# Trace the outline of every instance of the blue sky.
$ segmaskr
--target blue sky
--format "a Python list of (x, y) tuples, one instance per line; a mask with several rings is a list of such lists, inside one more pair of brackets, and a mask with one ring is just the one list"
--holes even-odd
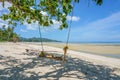
[[(120, 42), (120, 5), (120, 0), (103, 0), (103, 4), (101, 6), (97, 6), (91, 1), (88, 8), (88, 0), (80, 0), (80, 3), (75, 5), (74, 12), (73, 20), (71, 30), (70, 37), (70, 41), (73, 42), (73, 41), (76, 42)], [(58, 29), (59, 22), (55, 21), (54, 20), (54, 25), (48, 28), (42, 28), (42, 37), (56, 40), (65, 41), (66, 41), (68, 30), (69, 29), (66, 29), (62, 30), (62, 31)], [(15, 32), (19, 34), (22, 37), (39, 37), (38, 24), (27, 24), (26, 21), (24, 25), (19, 25), (15, 28)], [(0, 15), (1, 15), (8, 12), (7, 9), (8, 5), (9, 6), (11, 5), (8, 3), (5, 4), (9, 4), (4, 8), (3, 9), (0, 3)], [(0, 19), (0, 25), (5, 24), (7, 25), (7, 22)], [(69, 21), (71, 17), (71, 15), (70, 14), (67, 18), (69, 25)], [(45, 12), (41, 12), (45, 15), (47, 14)]]

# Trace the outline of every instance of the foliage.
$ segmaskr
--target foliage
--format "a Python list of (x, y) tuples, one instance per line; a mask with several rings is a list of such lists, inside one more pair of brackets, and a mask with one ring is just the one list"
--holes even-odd
[(5, 28), (5, 26), (2, 26), (0, 29), (0, 41), (13, 41), (14, 36), (15, 37), (18, 38), (18, 35), (17, 34), (13, 32), (14, 28), (15, 27), (11, 27)]
[[(9, 22), (9, 24), (13, 24), (15, 26), (18, 21), (22, 24), (26, 21), (26, 22), (30, 24), (30, 23), (38, 21), (39, 23), (39, 25), (44, 26), (48, 26), (53, 24), (53, 20), (59, 21), (61, 24), (59, 28), (61, 29), (69, 27), (68, 26), (68, 25), (66, 21), (66, 16), (70, 14), (73, 8), (73, 1), (74, 3), (78, 3), (81, 1), (79, 0), (2, 0), (3, 2), (3, 6), (5, 6), (4, 1), (7, 1), (13, 4), (11, 5), (13, 6), (9, 7), (9, 9), (10, 13), (8, 14), (4, 14), (1, 18), (4, 20), (8, 20)], [(98, 5), (101, 5), (102, 4), (102, 0), (91, 0), (94, 2)], [(48, 14), (46, 15), (42, 14), (42, 12), (46, 12)], [(35, 1), (40, 1), (36, 3)]]

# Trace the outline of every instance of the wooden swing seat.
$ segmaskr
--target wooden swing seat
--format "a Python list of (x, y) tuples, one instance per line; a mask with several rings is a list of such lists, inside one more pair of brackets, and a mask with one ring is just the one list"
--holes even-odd
[[(52, 59), (59, 60), (63, 60), (63, 56), (64, 55), (60, 54), (55, 53), (58, 51), (44, 51), (43, 53), (44, 55), (43, 56), (39, 56), (39, 57), (43, 57)], [(41, 52), (40, 53), (41, 55)], [(49, 53), (48, 54), (48, 52), (49, 52)]]

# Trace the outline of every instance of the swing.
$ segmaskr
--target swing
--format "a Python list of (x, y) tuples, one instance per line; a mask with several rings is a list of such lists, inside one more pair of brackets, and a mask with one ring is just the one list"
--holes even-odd
[[(42, 38), (41, 29), (39, 25), (38, 24), (39, 28), (39, 36), (41, 40), (40, 43), (41, 43), (42, 51), (40, 51), (39, 56), (39, 57), (43, 57), (57, 60), (61, 60), (63, 64), (65, 63), (67, 54), (68, 47), (70, 34), (72, 21), (73, 14), (73, 10), (72, 9), (72, 13), (70, 22), (70, 26), (68, 32), (67, 41), (66, 39), (66, 44), (63, 49), (64, 53), (63, 55), (59, 55), (59, 56), (55, 54), (57, 52), (58, 54), (58, 51), (44, 51)], [(73, 3), (73, 8), (74, 10), (74, 1)], [(36, 3), (36, 0), (35, 1)], [(37, 6), (36, 7), (37, 9)]]

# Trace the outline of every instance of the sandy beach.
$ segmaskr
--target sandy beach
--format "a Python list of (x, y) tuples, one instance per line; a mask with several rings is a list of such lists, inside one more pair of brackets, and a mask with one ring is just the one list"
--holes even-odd
[[(79, 51), (83, 51), (95, 53), (102, 54), (104, 53), (109, 54), (120, 54), (120, 44), (110, 43), (106, 44), (108, 43), (98, 43), (100, 44), (96, 43), (69, 43), (69, 49)], [(57, 43), (53, 42), (52, 42), (43, 43), (46, 45), (51, 46), (62, 48), (64, 48), (62, 47), (66, 44), (65, 43), (55, 42)]]
[[(72, 50), (76, 51), (83, 52), (90, 54), (100, 55), (109, 57), (116, 58), (120, 59), (120, 44), (118, 43), (69, 43), (69, 49)], [(57, 42), (58, 43), (53, 42), (55, 43), (51, 42), (46, 42), (48, 43), (43, 43), (46, 45), (55, 47), (62, 48), (65, 46), (65, 43), (61, 43)]]
[[(15, 43), (6, 42), (4, 43), (0, 43), (0, 80), (120, 80), (120, 59), (111, 58), (103, 56), (91, 54), (88, 54), (84, 52), (80, 52), (69, 50), (68, 51), (67, 56), (67, 60), (65, 64), (62, 64), (62, 61), (51, 59), (46, 58), (42, 57), (38, 57), (39, 51), (41, 51), (41, 46), (39, 45), (33, 44)], [(44, 48), (45, 51), (58, 51), (54, 54), (63, 54), (63, 52), (62, 48), (59, 48), (48, 45), (45, 45)], [(30, 52), (26, 52), (25, 48), (26, 49), (30, 49), (31, 50)]]

